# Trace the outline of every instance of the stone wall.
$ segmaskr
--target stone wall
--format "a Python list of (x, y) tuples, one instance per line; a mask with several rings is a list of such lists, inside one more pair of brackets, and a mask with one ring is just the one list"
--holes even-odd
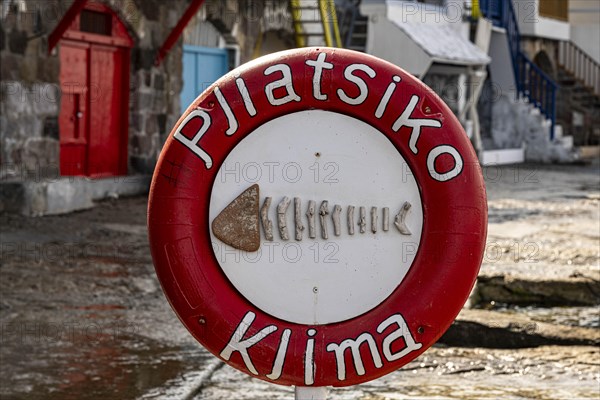
[(255, 55), (255, 45), (260, 35), (273, 30), (285, 31), (289, 34), (293, 34), (292, 19), (288, 9), (289, 1), (285, 0), (207, 0), (203, 7), (204, 9), (200, 16), (213, 24), (229, 44), (237, 44), (240, 48), (240, 63), (244, 63), (253, 59)]
[[(132, 48), (130, 92), (129, 149), (130, 172), (152, 173), (160, 150), (168, 134), (181, 114), (179, 96), (182, 86), (182, 55), (181, 40), (175, 44), (159, 66), (153, 65), (158, 50), (187, 7), (187, 2), (183, 0), (171, 0), (167, 2), (156, 0), (137, 0), (127, 8), (131, 13), (131, 25), (137, 36), (136, 47)], [(113, 0), (114, 4), (119, 0)]]
[(9, 6), (2, 2), (0, 33), (0, 179), (10, 178), (29, 179), (40, 175), (42, 168), (45, 174), (58, 174), (58, 116), (60, 100), (58, 56), (47, 54), (47, 41), (46, 34), (57, 23), (52, 11), (66, 6), (58, 1), (51, 10), (42, 2), (27, 2), (25, 7)]
[(57, 84), (47, 82), (35, 83), (13, 80), (1, 82), (0, 130), (1, 145), (0, 160), (1, 164), (0, 179), (12, 178), (23, 179), (35, 179), (41, 175), (55, 177), (59, 175), (58, 160), (59, 153), (58, 130), (58, 121), (60, 90)]

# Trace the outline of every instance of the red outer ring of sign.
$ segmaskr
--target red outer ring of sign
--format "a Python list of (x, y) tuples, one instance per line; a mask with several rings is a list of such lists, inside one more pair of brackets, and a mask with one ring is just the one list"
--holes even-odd
[[(277, 325), (277, 330), (250, 348), (249, 352), (260, 379), (284, 385), (304, 385), (304, 356), (309, 326), (290, 323), (275, 318), (256, 308), (237, 291), (223, 273), (212, 250), (208, 215), (212, 185), (221, 164), (232, 149), (245, 137), (265, 122), (286, 114), (308, 109), (322, 109), (350, 115), (375, 127), (392, 142), (408, 163), (420, 188), (424, 219), (420, 248), (406, 277), (394, 292), (376, 308), (356, 318), (338, 323), (316, 326), (314, 362), (316, 367), (314, 386), (349, 386), (374, 379), (401, 367), (431, 346), (447, 329), (466, 301), (478, 273), (486, 240), (487, 213), (485, 189), (478, 161), (470, 143), (458, 121), (444, 102), (422, 83), (398, 67), (372, 56), (347, 50), (324, 48), (306, 48), (273, 54), (242, 66), (215, 83), (229, 102), (239, 124), (238, 130), (231, 136), (226, 136), (228, 121), (214, 94), (214, 85), (198, 97), (179, 120), (176, 127), (198, 106), (204, 109), (211, 115), (212, 125), (198, 144), (211, 155), (214, 165), (207, 170), (202, 160), (173, 137), (175, 127), (162, 150), (154, 175), (149, 198), (148, 223), (151, 248), (157, 274), (167, 298), (183, 323), (198, 341), (218, 357), (247, 311), (257, 314), (244, 338), (250, 337), (268, 325)], [(376, 332), (377, 325), (396, 312), (403, 316), (415, 340), (424, 346), (397, 361), (387, 362), (382, 354), (383, 367), (375, 368), (367, 345), (360, 348), (366, 374), (358, 376), (348, 350), (346, 353), (346, 380), (337, 379), (335, 354), (326, 351), (326, 345), (369, 332), (374, 338), (381, 354), (383, 338), (395, 329), (390, 327), (381, 334)], [(428, 151), (441, 144), (452, 145), (464, 159), (463, 173), (448, 181), (440, 183), (429, 176), (426, 163)], [(435, 118), (442, 121), (442, 129), (422, 128), (415, 156), (408, 147), (409, 127), (393, 133), (391, 127), (413, 94), (421, 96), (413, 118)], [(281, 72), (265, 76), (264, 71), (269, 65), (286, 63), (292, 69), (294, 90), (303, 100), (278, 106), (269, 105), (263, 86), (281, 78)], [(344, 78), (344, 68), (353, 63), (367, 64), (378, 73), (373, 80), (360, 71), (354, 72), (368, 83), (369, 95), (361, 106), (348, 105), (338, 98), (335, 91), (340, 87), (350, 96), (358, 96), (359, 88)], [(315, 60), (319, 52), (325, 52), (334, 69), (323, 71), (321, 87), (329, 100), (315, 100), (312, 93), (313, 68), (304, 64), (307, 59)], [(287, 328), (292, 330), (282, 375), (274, 382), (265, 377), (271, 371), (282, 333)], [(374, 116), (375, 110), (394, 74), (402, 78), (381, 120)], [(238, 74), (244, 79), (258, 114), (249, 117), (235, 83)], [(227, 364), (250, 374), (239, 353), (235, 352)], [(400, 351), (403, 343), (398, 339), (391, 351)], [(439, 169), (452, 169), (452, 164), (442, 162)]]

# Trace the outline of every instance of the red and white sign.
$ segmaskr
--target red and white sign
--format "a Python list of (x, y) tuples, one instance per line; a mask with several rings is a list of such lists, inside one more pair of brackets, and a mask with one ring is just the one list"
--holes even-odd
[(302, 386), (348, 386), (371, 380), (400, 368), (431, 346), (447, 329), (464, 304), (476, 279), (485, 246), (487, 219), (485, 188), (476, 156), (460, 124), (442, 100), (418, 80), (397, 67), (375, 57), (342, 49), (307, 48), (273, 54), (244, 65), (224, 76), (195, 100), (176, 124), (160, 156), (150, 191), (148, 222), (153, 259), (163, 289), (182, 322), (200, 343), (228, 364), (255, 377), (278, 384)]

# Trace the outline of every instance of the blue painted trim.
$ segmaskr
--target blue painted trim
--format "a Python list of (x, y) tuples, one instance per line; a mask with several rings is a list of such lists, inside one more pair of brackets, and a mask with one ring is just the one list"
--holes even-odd
[(227, 49), (225, 48), (217, 48), (205, 47), (190, 45), (185, 45), (184, 43), (183, 48), (184, 52), (190, 52), (202, 54), (207, 54), (216, 55), (227, 54)]

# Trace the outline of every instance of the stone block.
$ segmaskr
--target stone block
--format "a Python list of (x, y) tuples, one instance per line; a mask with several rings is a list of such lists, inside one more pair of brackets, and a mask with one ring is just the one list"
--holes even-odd
[(154, 89), (161, 91), (164, 90), (164, 78), (161, 72), (158, 73), (154, 73), (153, 76), (154, 81), (153, 84)]
[(24, 55), (23, 61), (21, 65), (21, 79), (26, 82), (31, 83), (40, 81), (38, 74), (38, 65), (45, 62), (47, 57), (41, 50), (41, 38), (36, 38), (34, 39), (28, 40)]
[(154, 153), (155, 147), (155, 138), (154, 140), (155, 135), (139, 134), (141, 135), (133, 135), (131, 141), (133, 149), (133, 154), (146, 156)]
[(29, 95), (30, 99), (32, 102), (34, 114), (39, 116), (44, 115), (59, 115), (60, 88), (58, 84), (48, 83), (37, 83), (32, 86), (32, 90)]
[(3, 162), (10, 163), (18, 165), (22, 162), (22, 158), (23, 148), (21, 144), (23, 142), (12, 139), (3, 139), (2, 144), (2, 153), (7, 155), (4, 160), (3, 158)]
[(135, 48), (132, 52), (132, 63), (135, 71), (141, 69), (146, 70), (150, 70), (154, 64), (154, 61), (156, 53), (156, 49), (151, 49)]
[(59, 141), (59, 131), (58, 116), (52, 116), (44, 118), (43, 125), (42, 136), (45, 137), (54, 139)]
[(183, 105), (181, 104), (181, 100), (179, 96), (172, 96), (171, 99), (170, 103), (168, 105), (167, 110), (166, 110), (168, 114), (175, 114), (179, 116), (186, 110), (189, 105)]
[(170, 75), (178, 77), (176, 78), (181, 80), (183, 68), (183, 46), (174, 46), (169, 53), (171, 55), (167, 59), (165, 65), (165, 69), (169, 71)]
[(22, 167), (31, 170), (38, 170), (41, 168), (58, 165), (59, 161), (59, 144), (58, 140), (47, 138), (33, 138), (24, 142), (22, 157)]
[(19, 54), (25, 54), (28, 42), (27, 39), (27, 34), (25, 31), (17, 30), (15, 29), (8, 33), (8, 46), (11, 52)]
[(49, 57), (39, 57), (37, 65), (37, 76), (40, 81), (46, 82), (59, 83), (60, 64), (59, 57), (51, 56)]
[(143, 93), (140, 89), (135, 95), (134, 100), (134, 109), (138, 111), (146, 110), (150, 110), (152, 108), (153, 102), (153, 97), (152, 93), (144, 92)]
[(156, 157), (133, 156), (130, 157), (131, 165), (134, 171), (141, 174), (152, 174), (156, 163)]
[(144, 131), (146, 135), (149, 135), (154, 134), (158, 132), (158, 128), (157, 117), (154, 115), (149, 115), (146, 119), (145, 127)]
[(6, 130), (8, 122), (3, 112), (0, 112), (0, 139), (4, 139), (6, 136)]
[(133, 72), (131, 81), (130, 82), (130, 90), (132, 94), (136, 92), (140, 88), (144, 86), (144, 70), (138, 70), (134, 72)]
[(25, 114), (20, 117), (16, 122), (17, 130), (17, 136), (25, 140), (41, 137), (42, 133), (42, 119), (35, 115), (29, 115)]
[(158, 21), (160, 14), (160, 3), (154, 0), (148, 0), (141, 2), (137, 3), (142, 14), (150, 21)]
[(5, 143), (3, 142), (9, 138), (14, 138), (18, 136), (18, 127), (14, 118), (9, 118), (4, 114), (0, 116), (0, 138), (2, 141), (4, 147)]
[(166, 132), (166, 114), (159, 114), (157, 115), (156, 116), (159, 134), (165, 134)]
[(178, 120), (180, 116), (179, 114), (176, 115), (170, 114), (167, 117), (167, 127), (168, 133), (174, 127)]
[(119, 2), (121, 10), (120, 14), (126, 23), (135, 31), (139, 31), (142, 27), (141, 23), (143, 19), (142, 14), (140, 10), (134, 2), (129, 1), (127, 2)]
[(130, 127), (136, 131), (141, 132), (143, 129), (144, 124), (144, 120), (145, 118), (143, 113), (137, 112), (131, 112)]
[(15, 81), (3, 81), (0, 85), (1, 98), (4, 105), (4, 110), (8, 117), (16, 118), (23, 113), (31, 113), (31, 107), (28, 101), (25, 87), (21, 82)]
[(20, 211), (22, 206), (24, 202), (25, 193), (24, 188), (22, 184), (18, 182), (1, 182), (0, 199), (0, 212), (4, 212), (15, 213)]
[(0, 56), (0, 79), (3, 81), (15, 81), (20, 80), (20, 64), (23, 57), (21, 55), (17, 55), (5, 52)]
[(164, 92), (160, 91), (155, 91), (153, 97), (153, 108), (152, 106), (153, 111), (160, 112), (166, 112), (167, 104), (166, 100), (166, 96)]

